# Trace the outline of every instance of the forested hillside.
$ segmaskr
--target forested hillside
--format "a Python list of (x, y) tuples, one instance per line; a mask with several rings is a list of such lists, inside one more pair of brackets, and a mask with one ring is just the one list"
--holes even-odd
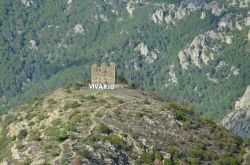
[(222, 0), (218, 1), (204, 0), (165, 1), (157, 0), (122, 1), (118, 0), (56, 0), (2, 0), (0, 6), (0, 77), (0, 89), (2, 113), (8, 107), (19, 104), (37, 96), (72, 82), (81, 81), (87, 82), (90, 78), (90, 64), (114, 61), (118, 67), (118, 76), (139, 88), (147, 90), (154, 90), (169, 99), (179, 102), (189, 101), (205, 116), (216, 120), (220, 119), (231, 110), (238, 97), (242, 95), (245, 89), (250, 83), (250, 31), (250, 21), (249, 2), (245, 0)]

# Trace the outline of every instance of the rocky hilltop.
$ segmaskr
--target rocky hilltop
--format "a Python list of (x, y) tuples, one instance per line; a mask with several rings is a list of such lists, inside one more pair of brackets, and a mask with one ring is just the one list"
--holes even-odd
[(48, 164), (72, 164), (76, 165), (85, 164), (152, 164), (159, 165), (164, 164), (240, 164), (244, 150), (241, 139), (233, 135), (222, 127), (208, 120), (201, 119), (193, 112), (190, 104), (179, 106), (174, 103), (164, 102), (161, 97), (152, 93), (146, 93), (141, 91), (129, 89), (117, 89), (110, 91), (90, 90), (78, 84), (58, 90), (42, 98), (35, 98), (29, 103), (13, 109), (1, 117), (0, 124), (0, 148), (0, 165), (11, 164), (37, 165)]
[(238, 101), (236, 101), (235, 107), (235, 111), (232, 112), (227, 115), (222, 121), (222, 123), (224, 126), (226, 128), (235, 134), (236, 134), (245, 138), (249, 138), (250, 134), (250, 87), (249, 85), (243, 97)]

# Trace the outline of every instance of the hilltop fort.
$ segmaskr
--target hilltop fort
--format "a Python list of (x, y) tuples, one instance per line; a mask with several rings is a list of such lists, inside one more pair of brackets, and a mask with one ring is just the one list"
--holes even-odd
[(90, 89), (114, 89), (114, 85), (116, 82), (116, 65), (114, 63), (110, 63), (110, 65), (105, 64), (107, 63), (103, 63), (99, 66), (96, 64), (92, 65), (91, 78), (91, 84), (89, 84)]

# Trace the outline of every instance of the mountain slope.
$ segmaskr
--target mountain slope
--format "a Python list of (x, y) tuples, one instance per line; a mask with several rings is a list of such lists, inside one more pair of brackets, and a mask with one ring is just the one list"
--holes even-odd
[(242, 155), (244, 150), (241, 139), (231, 134), (222, 127), (210, 121), (199, 118), (191, 109), (189, 104), (178, 106), (173, 103), (165, 103), (157, 95), (129, 89), (118, 89), (110, 91), (98, 91), (86, 89), (78, 84), (73, 87), (68, 87), (64, 89), (60, 89), (42, 98), (37, 98), (25, 105), (17, 107), (1, 117), (0, 130), (1, 130), (0, 143), (0, 160), (4, 163), (8, 162), (14, 164), (81, 164), (80, 162), (87, 164), (160, 164), (164, 161), (167, 164), (226, 164), (239, 164), (242, 160)]
[[(105, 1), (97, 0), (64, 0), (60, 1), (38, 0), (2, 0), (0, 7), (0, 63), (1, 67), (0, 74), (0, 95), (1, 109), (5, 110), (14, 105), (22, 103), (41, 93), (46, 93), (73, 81), (90, 79), (90, 65), (94, 63), (107, 62), (113, 61), (118, 65), (118, 76), (142, 89), (153, 90), (165, 97), (181, 102), (188, 101), (192, 102), (201, 115), (218, 120), (233, 109), (232, 103), (241, 95), (250, 82), (249, 69), (250, 25), (249, 0), (222, 0), (218, 1), (196, 0), (173, 1), (151, 0), (132, 1), (109, 0)], [(57, 82), (51, 84), (53, 80)]]

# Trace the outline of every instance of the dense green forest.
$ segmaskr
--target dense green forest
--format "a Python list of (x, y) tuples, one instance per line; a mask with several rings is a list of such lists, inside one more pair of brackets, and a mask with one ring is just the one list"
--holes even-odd
[[(11, 107), (27, 101), (34, 97), (51, 91), (70, 83), (79, 81), (88, 82), (90, 78), (90, 67), (93, 63), (110, 62), (116, 62), (118, 69), (118, 76), (140, 89), (153, 90), (169, 99), (179, 102), (191, 102), (203, 116), (217, 120), (233, 109), (235, 100), (242, 95), (245, 89), (250, 83), (250, 60), (249, 51), (250, 43), (246, 38), (249, 26), (240, 31), (234, 29), (229, 32), (233, 37), (233, 43), (229, 45), (225, 44), (221, 46), (218, 55), (207, 65), (203, 64), (201, 68), (192, 66), (184, 72), (180, 65), (178, 57), (179, 51), (184, 49), (198, 35), (217, 28), (219, 22), (227, 13), (238, 13), (245, 16), (250, 8), (240, 8), (227, 5), (225, 1), (217, 1), (218, 4), (226, 8), (221, 15), (217, 16), (211, 13), (211, 10), (200, 8), (189, 13), (182, 19), (177, 20), (176, 24), (168, 25), (164, 23), (154, 23), (151, 18), (152, 14), (161, 7), (160, 3), (170, 4), (174, 2), (177, 7), (186, 1), (164, 1), (160, 0), (136, 2), (133, 3), (133, 17), (128, 12), (128, 2), (117, 0), (102, 1), (98, 0), (88, 0), (84, 1), (78, 0), (69, 1), (65, 0), (38, 0), (34, 1), (8, 0), (1, 0), (0, 5), (0, 81), (0, 100), (2, 113)], [(149, 63), (140, 52), (134, 50), (140, 43), (144, 43), (151, 52), (157, 52), (157, 59)], [(170, 77), (169, 72), (172, 65), (176, 76), (178, 80), (178, 84), (167, 86), (165, 85)], [(231, 65), (240, 68), (239, 75), (227, 78), (230, 73)], [(207, 73), (220, 80), (220, 84), (207, 80)], [(228, 64), (220, 70), (215, 69), (220, 61), (224, 61)], [(205, 10), (206, 18), (201, 20), (200, 15)], [(194, 3), (208, 3), (211, 1), (194, 1)], [(76, 32), (76, 25), (81, 25)], [(217, 43), (212, 40), (211, 45)]]

